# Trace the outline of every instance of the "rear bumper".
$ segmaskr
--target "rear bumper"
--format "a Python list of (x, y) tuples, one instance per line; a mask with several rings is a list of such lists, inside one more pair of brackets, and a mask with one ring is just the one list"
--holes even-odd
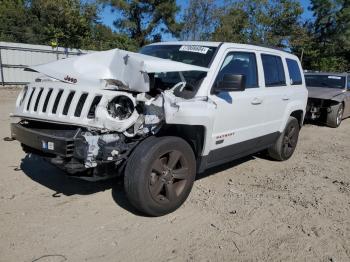
[(16, 139), (24, 145), (47, 154), (57, 155), (63, 157), (72, 157), (74, 153), (74, 145), (76, 140), (75, 138), (80, 130), (69, 132), (71, 133), (65, 133), (66, 136), (57, 136), (47, 133), (30, 128), (26, 128), (20, 124), (11, 124), (11, 134), (12, 138)]

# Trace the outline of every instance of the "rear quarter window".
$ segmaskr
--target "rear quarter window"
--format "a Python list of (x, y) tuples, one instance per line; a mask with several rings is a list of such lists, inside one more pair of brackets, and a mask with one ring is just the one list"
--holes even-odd
[(261, 56), (263, 65), (265, 80), (265, 86), (267, 87), (280, 86), (286, 85), (286, 81), (285, 76), (283, 65), (281, 57), (273, 55), (263, 54)]
[(291, 84), (292, 85), (301, 85), (302, 83), (302, 78), (300, 69), (297, 61), (292, 59), (288, 59), (288, 57), (286, 60), (289, 73)]

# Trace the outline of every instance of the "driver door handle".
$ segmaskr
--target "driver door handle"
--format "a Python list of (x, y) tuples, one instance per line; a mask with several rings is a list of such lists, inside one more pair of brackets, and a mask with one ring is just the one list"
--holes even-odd
[(251, 102), (252, 105), (257, 105), (262, 104), (263, 100), (259, 98), (255, 97)]
[(287, 101), (291, 99), (290, 98), (286, 96), (283, 96), (282, 99), (283, 101)]

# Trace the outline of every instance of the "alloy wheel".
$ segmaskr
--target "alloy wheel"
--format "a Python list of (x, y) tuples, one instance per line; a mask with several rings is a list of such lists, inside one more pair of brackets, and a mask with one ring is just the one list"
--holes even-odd
[(174, 201), (181, 195), (185, 188), (185, 186), (189, 177), (189, 170), (187, 162), (182, 153), (176, 150), (174, 150), (162, 155), (154, 161), (151, 171), (149, 182), (149, 188), (152, 198), (157, 202), (161, 204), (172, 202)]
[(341, 104), (338, 110), (337, 114), (336, 123), (337, 121), (337, 126), (339, 126), (342, 120), (343, 114), (343, 105)]
[(297, 144), (298, 136), (298, 132), (297, 127), (293, 124), (289, 126), (285, 133), (283, 140), (283, 152), (285, 156), (289, 157), (293, 152), (294, 151)]

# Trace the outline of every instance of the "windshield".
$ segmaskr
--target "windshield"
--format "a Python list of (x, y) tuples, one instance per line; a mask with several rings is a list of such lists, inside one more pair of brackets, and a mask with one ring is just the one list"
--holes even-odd
[[(193, 45), (149, 45), (140, 49), (139, 53), (160, 58), (167, 59), (192, 65), (204, 67), (208, 68), (213, 58), (217, 48), (213, 47)], [(206, 76), (207, 72), (196, 71), (174, 72), (166, 72), (166, 68), (164, 68), (164, 72), (160, 73), (150, 74), (151, 82), (151, 89), (162, 89), (162, 90), (171, 88), (180, 82), (186, 82), (185, 87), (174, 90), (175, 95), (185, 98), (192, 98), (196, 93), (201, 83), (202, 79)]]
[(199, 46), (197, 45), (194, 46), (190, 45), (150, 45), (142, 48), (139, 53), (165, 59), (169, 59), (175, 61), (184, 63), (208, 68), (216, 50), (216, 47)]
[(345, 77), (333, 75), (305, 75), (306, 85), (306, 86), (321, 87), (334, 88), (338, 88), (342, 89), (345, 88)]

